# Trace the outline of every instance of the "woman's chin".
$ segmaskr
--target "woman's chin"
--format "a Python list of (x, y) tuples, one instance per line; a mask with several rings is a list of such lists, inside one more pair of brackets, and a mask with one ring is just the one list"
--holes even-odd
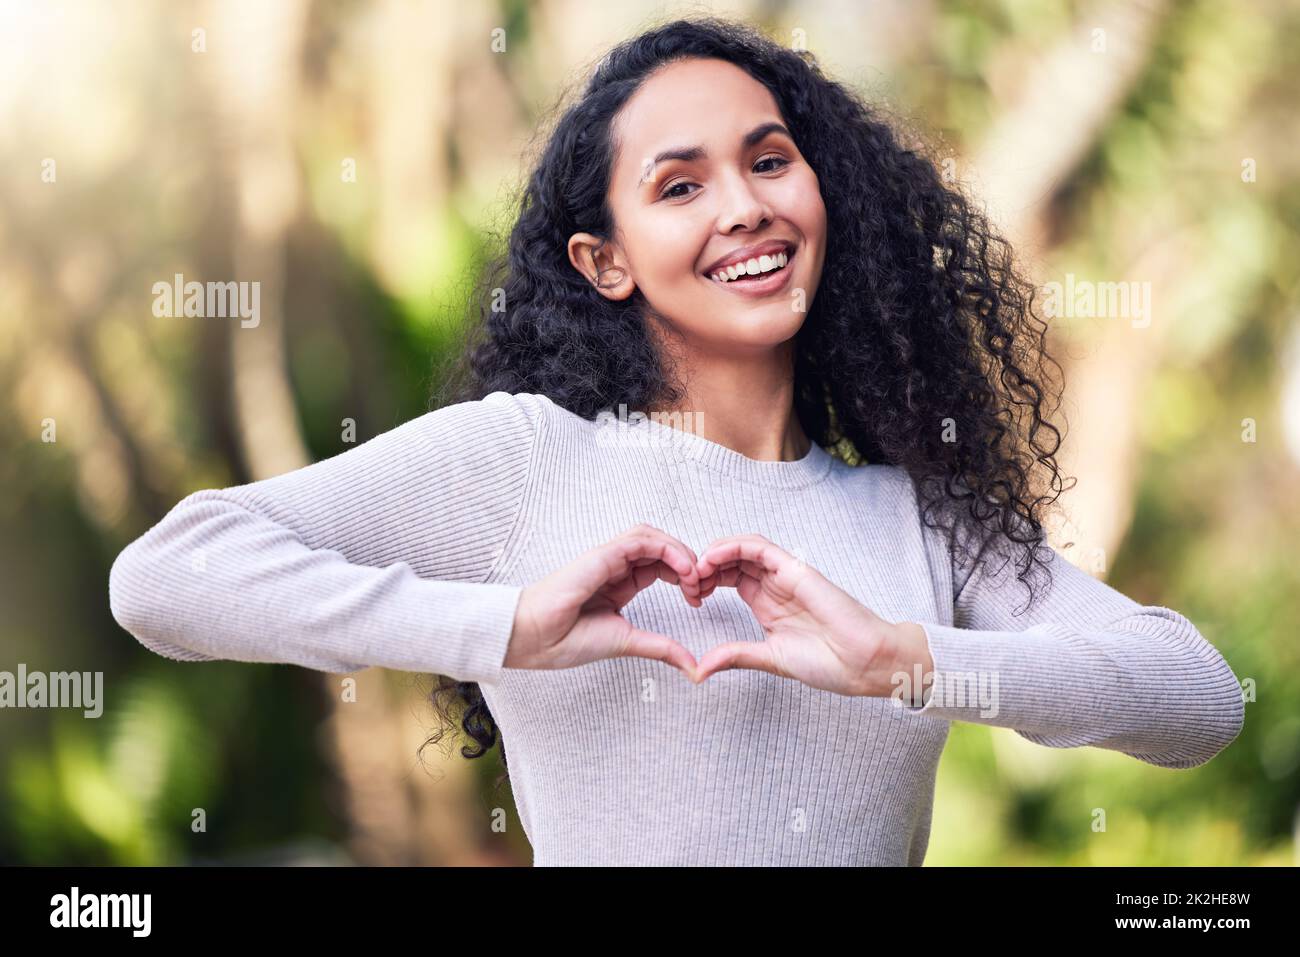
[(728, 311), (724, 314), (714, 313), (715, 320), (710, 329), (711, 337), (718, 337), (718, 329), (723, 330), (724, 334), (720, 338), (732, 346), (749, 345), (757, 348), (774, 346), (784, 342), (796, 334), (802, 325), (805, 314), (792, 311), (788, 302), (762, 303)]

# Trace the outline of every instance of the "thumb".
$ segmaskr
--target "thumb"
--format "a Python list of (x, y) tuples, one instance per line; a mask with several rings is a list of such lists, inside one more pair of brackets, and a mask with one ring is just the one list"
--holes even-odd
[(699, 661), (697, 669), (696, 682), (702, 682), (716, 672), (737, 668), (765, 671), (774, 674), (779, 674), (773, 658), (771, 645), (764, 641), (749, 641), (747, 642), (731, 642), (711, 648)]
[(668, 636), (633, 627), (627, 635), (624, 648), (617, 656), (633, 656), (662, 661), (681, 670), (691, 681), (696, 681), (697, 662), (693, 655), (681, 644)]

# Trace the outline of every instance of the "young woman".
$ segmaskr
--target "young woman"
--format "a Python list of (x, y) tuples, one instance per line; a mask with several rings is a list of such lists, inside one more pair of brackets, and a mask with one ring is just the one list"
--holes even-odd
[(447, 403), (354, 449), (279, 478), (190, 494), (114, 562), (109, 589), (115, 618), (149, 649), (173, 659), (284, 662), (336, 673), (376, 666), (437, 674), (479, 752), (508, 740), (513, 793), (538, 864), (921, 864), (927, 847), (936, 769), (953, 719), (1006, 727), (1046, 747), (1100, 746), (1170, 769), (1202, 765), (1234, 739), (1244, 722), (1241, 692), (1231, 667), (1182, 614), (1140, 605), (1061, 559), (1045, 542), (1042, 514), (1060, 492), (1057, 430), (1046, 421), (1045, 327), (1032, 313), (1032, 292), (983, 218), (854, 94), (822, 75), (813, 60), (732, 23), (674, 21), (611, 51), (554, 131), (528, 184), (506, 256), (484, 280), (481, 323)]

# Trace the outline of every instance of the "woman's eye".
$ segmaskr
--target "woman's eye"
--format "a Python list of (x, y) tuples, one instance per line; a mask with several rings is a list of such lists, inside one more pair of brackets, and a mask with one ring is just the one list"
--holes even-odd
[[(681, 187), (697, 185), (687, 181), (678, 181), (664, 189), (660, 195), (660, 199), (680, 198), (691, 194), (687, 193), (674, 193), (673, 191)], [(755, 171), (760, 172), (773, 171), (775, 170), (759, 170), (758, 168), (761, 164), (770, 162), (778, 164), (775, 169), (790, 165), (790, 161), (778, 156), (769, 156), (759, 160), (755, 165)]]
[(777, 156), (771, 156), (769, 157), (765, 157), (754, 164), (757, 166), (760, 164), (768, 162), (774, 162), (780, 164), (777, 168), (781, 168), (789, 165), (789, 161)]
[(685, 181), (680, 181), (668, 187), (661, 193), (661, 198), (677, 198), (690, 194), (678, 193), (674, 194), (672, 191), (680, 187), (695, 185)]

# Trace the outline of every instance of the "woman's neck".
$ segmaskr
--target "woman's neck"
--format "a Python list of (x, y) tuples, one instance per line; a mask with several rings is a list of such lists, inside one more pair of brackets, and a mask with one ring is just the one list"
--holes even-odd
[(690, 417), (670, 416), (664, 424), (690, 423), (691, 431), (711, 441), (732, 449), (752, 459), (766, 461), (795, 461), (807, 456), (811, 444), (793, 410), (794, 387), (789, 365), (733, 362), (713, 362), (705, 369), (695, 368), (684, 385), (685, 397), (670, 408), (650, 410), (654, 412), (693, 413)]

